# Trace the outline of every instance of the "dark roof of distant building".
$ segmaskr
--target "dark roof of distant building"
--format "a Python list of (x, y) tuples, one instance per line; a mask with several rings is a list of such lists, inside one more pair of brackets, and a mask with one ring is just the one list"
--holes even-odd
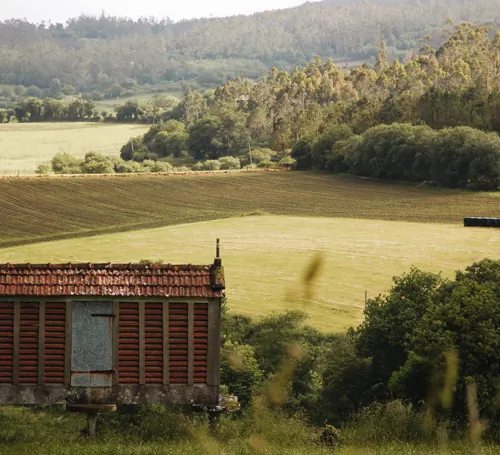
[(225, 289), (224, 272), (219, 259), (212, 265), (136, 264), (91, 263), (77, 264), (0, 264), (0, 297), (11, 296), (24, 297), (65, 297), (70, 296), (83, 297), (87, 296), (104, 297), (140, 297), (223, 298)]

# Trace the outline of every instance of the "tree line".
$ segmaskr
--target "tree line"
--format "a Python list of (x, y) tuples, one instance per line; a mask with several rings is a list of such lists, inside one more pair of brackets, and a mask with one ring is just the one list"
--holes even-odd
[(27, 97), (13, 104), (8, 108), (0, 108), (0, 123), (7, 123), (15, 121), (20, 122), (85, 121), (130, 122), (153, 123), (164, 116), (168, 116), (179, 104), (180, 100), (174, 96), (164, 95), (154, 95), (151, 99), (145, 102), (130, 100), (112, 109), (105, 109), (99, 108), (95, 101), (84, 97), (73, 97), (68, 101), (50, 97), (43, 98)]
[[(280, 404), (290, 413), (305, 413), (311, 423), (323, 426), (325, 422), (340, 427), (351, 421), (356, 414), (361, 421), (371, 415), (373, 426), (390, 423), (391, 413), (395, 427), (390, 428), (387, 437), (420, 442), (429, 437), (436, 439), (443, 427), (459, 436), (469, 424), (469, 406), (477, 406), (479, 418), (488, 437), (498, 441), (500, 420), (498, 402), (500, 365), (497, 354), (500, 337), (500, 314), (497, 303), (500, 293), (500, 261), (485, 259), (457, 272), (452, 280), (414, 268), (407, 273), (395, 278), (393, 286), (387, 293), (367, 302), (364, 323), (342, 335), (320, 333), (307, 325), (306, 315), (297, 311), (268, 316), (257, 321), (225, 313), (223, 325), (224, 337), (221, 381), (239, 398), (244, 407), (248, 406), (266, 383), (273, 379), (285, 388)], [(286, 371), (286, 379), (280, 377)], [(476, 401), (471, 402), (471, 393)]]
[(496, 0), (465, 0), (458, 3), (453, 0), (434, 1), (418, 0), (403, 2), (397, 0), (386, 2), (328, 2), (308, 3), (297, 8), (266, 12), (254, 15), (172, 22), (168, 19), (142, 18), (136, 21), (103, 15), (96, 17), (83, 15), (63, 23), (45, 23), (35, 24), (16, 19), (0, 22), (0, 83), (48, 88), (55, 77), (78, 91), (102, 93), (129, 79), (141, 85), (172, 81), (194, 81), (205, 86), (222, 83), (238, 75), (255, 80), (262, 76), (273, 66), (283, 69), (295, 65), (304, 66), (317, 54), (324, 59), (333, 57), (347, 64), (351, 61), (375, 59), (377, 50), (374, 44), (379, 38), (383, 24), (383, 33), (392, 58), (403, 58), (408, 52), (421, 48), (421, 39), (429, 35), (434, 46), (442, 42), (441, 32), (446, 19), (484, 24), (500, 25)]
[(300, 169), (317, 169), (368, 177), (411, 182), (427, 182), (433, 185), (478, 190), (497, 190), (500, 184), (500, 136), (496, 133), (487, 133), (468, 127), (446, 128), (438, 131), (425, 126), (417, 126), (396, 123), (391, 125), (381, 125), (372, 128), (360, 135), (354, 135), (348, 126), (335, 127), (316, 138), (304, 138), (298, 141), (294, 147), (291, 156), (297, 161), (296, 166)]
[(165, 113), (162, 121), (155, 125), (143, 136), (131, 139), (122, 149), (122, 158), (139, 161), (179, 155), (184, 152), (196, 160), (214, 160), (224, 156), (248, 157), (254, 149), (273, 149), (284, 157), (291, 148), (299, 168), (313, 168), (380, 178), (414, 181), (431, 180), (446, 186), (480, 189), (496, 189), (498, 185), (500, 148), (497, 134), (500, 130), (500, 32), (488, 27), (478, 27), (468, 24), (450, 25), (444, 45), (437, 48), (428, 46), (404, 64), (397, 61), (389, 64), (385, 40), (380, 41), (375, 67), (362, 66), (346, 73), (330, 60), (324, 62), (318, 57), (305, 68), (296, 68), (290, 73), (273, 68), (267, 78), (257, 83), (239, 78), (204, 93), (189, 90), (176, 108)]

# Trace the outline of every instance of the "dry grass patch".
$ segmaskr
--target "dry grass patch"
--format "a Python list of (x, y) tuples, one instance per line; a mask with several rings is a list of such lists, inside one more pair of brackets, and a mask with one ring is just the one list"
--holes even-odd
[(108, 155), (119, 155), (120, 149), (129, 138), (142, 134), (147, 131), (148, 125), (108, 124), (84, 123), (27, 123), (25, 124), (0, 124), (0, 174), (27, 174), (34, 173), (38, 165), (48, 163), (55, 154), (65, 152), (72, 154), (78, 157), (83, 157), (88, 151), (98, 151)]

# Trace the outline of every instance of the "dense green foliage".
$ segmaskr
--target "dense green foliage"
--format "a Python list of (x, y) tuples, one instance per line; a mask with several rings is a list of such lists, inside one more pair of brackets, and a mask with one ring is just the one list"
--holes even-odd
[(415, 126), (397, 123), (390, 125), (381, 125), (370, 129), (360, 135), (354, 135), (345, 126), (335, 127), (316, 138), (304, 138), (297, 142), (291, 154), (297, 161), (297, 166), (302, 169), (313, 168), (376, 178), (419, 182), (428, 181), (438, 185), (479, 190), (496, 190), (500, 183), (500, 136), (496, 133), (487, 133), (468, 127), (447, 128), (437, 131), (425, 126)]
[(96, 122), (105, 121), (114, 121), (123, 123), (130, 122), (152, 123), (164, 117), (169, 118), (179, 105), (179, 99), (172, 96), (155, 95), (146, 102), (140, 102), (136, 100), (130, 100), (116, 107), (114, 113), (103, 109), (99, 109), (95, 101), (86, 97), (74, 97), (68, 101), (49, 97), (42, 98), (30, 97), (20, 97), (20, 100), (9, 104), (10, 107), (0, 108), (0, 123), (19, 122), (63, 122), (92, 121)]
[[(454, 281), (413, 268), (410, 272), (394, 279), (394, 286), (387, 294), (368, 301), (365, 312), (365, 323), (344, 335), (330, 335), (319, 333), (305, 324), (305, 315), (296, 311), (267, 317), (255, 322), (240, 316), (225, 316), (224, 326), (225, 338), (222, 378), (231, 391), (241, 394), (243, 405), (247, 406), (260, 388), (270, 381), (280, 383), (285, 391), (267, 391), (271, 403), (279, 402), (286, 410), (305, 413), (313, 423), (322, 424), (326, 421), (339, 426), (349, 421), (353, 414), (368, 406), (372, 409), (356, 418), (363, 420), (375, 414), (387, 416), (396, 411), (401, 419), (405, 414), (406, 422), (399, 421), (401, 438), (420, 440), (426, 429), (422, 427), (425, 410), (430, 411), (439, 419), (448, 419), (457, 430), (468, 420), (470, 400), (466, 396), (472, 386), (477, 394), (477, 404), (481, 419), (489, 421), (488, 435), (497, 439), (500, 365), (497, 358), (500, 336), (500, 314), (497, 303), (500, 296), (500, 261), (485, 259), (457, 273)], [(396, 398), (406, 405), (393, 408), (384, 409), (383, 404)]]
[(306, 4), (297, 8), (266, 12), (250, 16), (193, 20), (174, 23), (168, 19), (142, 18), (136, 21), (124, 18), (80, 16), (65, 23), (32, 24), (21, 20), (10, 20), (0, 23), (0, 83), (59, 88), (51, 82), (56, 78), (60, 79), (60, 89), (70, 94), (76, 89), (113, 97), (133, 88), (134, 83), (152, 84), (164, 81), (194, 80), (198, 85), (212, 86), (237, 75), (255, 79), (264, 74), (270, 66), (285, 67), (310, 61), (315, 55), (345, 59), (369, 59), (375, 57), (376, 50), (373, 44), (380, 36), (380, 22), (384, 25), (389, 50), (395, 58), (420, 47), (420, 39), (430, 34), (435, 44), (439, 43), (444, 20), (466, 21), (499, 24), (495, 0), (466, 0), (458, 4), (452, 0), (437, 2), (427, 0), (395, 1), (349, 2), (328, 1)]
[(37, 169), (37, 174), (49, 174), (51, 171), (57, 174), (103, 174), (126, 173), (148, 173), (167, 172), (177, 170), (186, 170), (182, 168), (174, 168), (170, 163), (163, 161), (144, 160), (140, 163), (131, 160), (127, 161), (117, 157), (109, 157), (97, 152), (88, 152), (83, 159), (79, 159), (68, 153), (58, 153), (52, 158), (50, 166), (46, 165), (40, 165)]

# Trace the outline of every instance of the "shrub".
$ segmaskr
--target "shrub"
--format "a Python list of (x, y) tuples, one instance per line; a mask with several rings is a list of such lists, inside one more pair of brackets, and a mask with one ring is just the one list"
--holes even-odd
[(66, 153), (58, 153), (52, 158), (51, 162), (52, 170), (56, 173), (62, 174), (66, 174), (81, 173), (82, 169), (81, 170), (82, 161), (70, 154)]
[(37, 168), (35, 172), (37, 173), (35, 174), (44, 175), (49, 174), (51, 171), (51, 166), (47, 164), (40, 164)]
[(341, 125), (332, 128), (321, 135), (312, 146), (311, 157), (312, 166), (317, 169), (325, 169), (328, 160), (336, 143), (340, 141), (344, 141), (350, 138), (353, 134), (352, 129), (346, 125)]
[(132, 138), (122, 147), (120, 151), (120, 155), (122, 159), (127, 161), (133, 159), (133, 154), (146, 148), (144, 147), (143, 136), (137, 136), (139, 137)]
[(259, 162), (257, 165), (258, 168), (267, 168), (273, 165), (273, 162), (269, 160), (266, 160)]
[(245, 407), (250, 404), (252, 399), (258, 388), (262, 383), (264, 378), (263, 373), (258, 364), (254, 356), (254, 350), (251, 346), (230, 341), (227, 341), (222, 348), (221, 377), (221, 382), (228, 386), (230, 392), (238, 397), (239, 402)]
[(310, 169), (313, 163), (312, 158), (312, 151), (314, 143), (314, 140), (310, 138), (304, 137), (299, 140), (294, 146), (291, 153), (291, 157), (296, 160), (296, 165), (297, 169)]
[(136, 173), (140, 172), (141, 168), (141, 164), (137, 162), (133, 161), (129, 160), (131, 161), (123, 161), (122, 163), (115, 165), (115, 172), (118, 173)]
[(293, 166), (296, 164), (296, 160), (290, 156), (286, 156), (279, 161), (279, 165), (284, 166)]
[(321, 444), (333, 448), (337, 448), (341, 444), (343, 439), (340, 430), (336, 428), (332, 425), (326, 425), (321, 434), (320, 439)]
[(173, 170), (173, 166), (169, 163), (164, 161), (155, 161), (151, 168), (152, 173), (153, 172), (169, 172)]
[(94, 152), (90, 152), (86, 154), (84, 159), (81, 165), (82, 172), (92, 174), (109, 174), (115, 172), (115, 165), (113, 161), (100, 153)]
[[(260, 162), (267, 161), (271, 161), (272, 157), (276, 154), (275, 153), (274, 151), (268, 148), (264, 148), (260, 149), (256, 149), (251, 152), (252, 159), (252, 163), (255, 164), (259, 164)], [(250, 156), (250, 152), (249, 151), (248, 156), (249, 157)]]
[(217, 161), (219, 161), (221, 165), (221, 169), (239, 169), (241, 168), (241, 164), (239, 158), (231, 156), (225, 156), (227, 157), (222, 157)]
[(345, 432), (346, 440), (349, 444), (370, 445), (383, 445), (389, 442), (397, 441), (401, 441), (411, 442), (416, 441), (421, 442), (426, 436), (427, 431), (431, 432), (435, 429), (424, 426), (424, 415), (415, 411), (411, 405), (407, 405), (400, 401), (396, 400), (386, 404), (380, 403), (375, 403), (363, 409), (351, 419)]
[(174, 172), (188, 172), (192, 170), (189, 167), (185, 166), (177, 166), (179, 167), (174, 167)]
[(204, 163), (204, 167), (207, 171), (208, 170), (216, 171), (221, 169), (221, 162), (218, 160), (206, 160)]
[[(315, 143), (305, 138), (298, 141), (294, 148), (292, 156), (297, 159), (296, 168), (305, 169), (313, 166), (317, 167), (324, 163), (326, 169), (335, 172), (345, 172), (368, 177), (419, 182), (432, 180), (443, 186), (481, 190), (497, 190), (500, 183), (500, 137), (495, 133), (487, 133), (468, 127), (458, 127), (435, 131), (428, 127), (394, 123), (390, 125), (381, 125), (371, 128), (358, 136), (348, 137), (350, 131), (339, 127), (319, 138)], [(325, 143), (333, 143), (330, 155), (325, 155), (324, 151)]]

